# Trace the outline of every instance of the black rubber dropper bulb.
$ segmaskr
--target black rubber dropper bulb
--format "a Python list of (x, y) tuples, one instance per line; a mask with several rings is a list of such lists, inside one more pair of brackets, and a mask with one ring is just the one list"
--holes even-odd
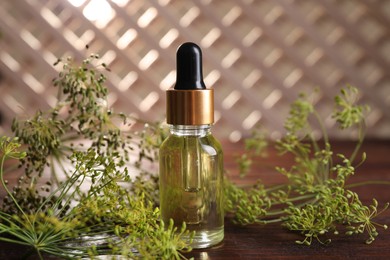
[(203, 81), (202, 64), (202, 53), (200, 47), (194, 43), (188, 42), (183, 44), (178, 48), (176, 58), (177, 75), (176, 79), (176, 83), (174, 87), (175, 90), (197, 90), (206, 89), (205, 85)]

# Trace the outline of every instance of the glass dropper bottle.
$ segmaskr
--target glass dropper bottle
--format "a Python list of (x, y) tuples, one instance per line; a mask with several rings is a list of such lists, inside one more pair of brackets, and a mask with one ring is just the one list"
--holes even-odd
[(160, 200), (160, 208), (163, 221), (167, 224), (171, 218), (178, 228), (185, 222), (188, 230), (196, 232), (191, 245), (194, 248), (204, 248), (212, 246), (223, 240), (224, 234), (223, 189), (223, 155), (221, 146), (211, 133), (211, 127), (214, 122), (214, 93), (212, 88), (206, 88), (203, 81), (202, 68), (202, 55), (201, 50), (196, 44), (188, 42), (181, 45), (177, 52), (177, 75), (175, 87), (167, 91), (167, 122), (170, 126), (170, 134), (160, 147), (159, 156)]

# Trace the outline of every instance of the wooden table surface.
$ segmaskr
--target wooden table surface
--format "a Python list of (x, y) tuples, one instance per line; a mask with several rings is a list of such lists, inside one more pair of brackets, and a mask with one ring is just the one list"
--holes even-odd
[[(331, 244), (325, 246), (315, 242), (310, 246), (297, 245), (293, 242), (302, 237), (296, 233), (291, 232), (282, 227), (278, 223), (261, 226), (257, 225), (243, 226), (234, 225), (229, 217), (225, 219), (225, 238), (222, 243), (212, 248), (201, 250), (194, 250), (185, 256), (203, 260), (212, 259), (325, 259), (390, 259), (390, 229), (386, 230), (381, 229), (377, 238), (370, 246), (364, 243), (366, 236), (362, 235), (350, 237), (341, 234), (333, 238)], [(261, 178), (265, 184), (274, 184), (282, 182), (284, 178), (274, 171), (274, 166), (283, 166), (288, 167), (292, 163), (290, 158), (279, 158), (274, 151), (270, 150), (268, 158), (257, 160), (250, 174), (243, 180), (238, 178), (236, 165), (234, 161), (236, 156), (242, 152), (242, 145), (226, 144), (224, 148), (225, 156), (225, 167), (228, 171), (231, 179), (242, 184), (252, 184), (256, 179)], [(362, 149), (367, 153), (367, 161), (356, 170), (356, 174), (351, 178), (349, 183), (370, 180), (383, 180), (390, 181), (390, 140), (388, 141), (373, 141), (365, 142)], [(390, 185), (369, 185), (353, 188), (364, 203), (370, 203), (372, 198), (376, 198), (380, 206), (390, 201)], [(20, 259), (25, 248), (7, 243), (0, 243), (0, 259)], [(352, 149), (352, 142), (336, 142), (333, 147), (335, 151), (349, 155)], [(377, 218), (377, 222), (390, 226), (390, 210), (387, 210)]]
[[(377, 238), (371, 245), (364, 244), (366, 237), (362, 235), (352, 237), (341, 234), (332, 239), (332, 243), (325, 246), (313, 241), (311, 246), (296, 245), (295, 240), (302, 240), (301, 236), (284, 228), (278, 223), (264, 225), (238, 226), (232, 223), (231, 219), (227, 218), (225, 225), (225, 238), (222, 244), (205, 250), (195, 250), (187, 255), (201, 260), (212, 259), (325, 259), (390, 259), (390, 228), (385, 230), (381, 229)], [(355, 175), (350, 178), (350, 183), (368, 180), (383, 180), (390, 181), (390, 141), (372, 141), (364, 143), (362, 150), (367, 153), (367, 161), (357, 169)], [(252, 171), (244, 180), (240, 180), (235, 173), (234, 155), (239, 153), (240, 149), (235, 146), (226, 146), (225, 150), (225, 167), (231, 171), (231, 178), (239, 182), (252, 183), (260, 177), (264, 183), (273, 184), (280, 183), (284, 179), (274, 169), (275, 165), (288, 167), (292, 162), (291, 158), (282, 158), (276, 155), (275, 151), (271, 150), (267, 158), (256, 161)], [(364, 203), (371, 203), (373, 198), (377, 199), (380, 206), (390, 201), (390, 185), (370, 185), (363, 187), (357, 187), (353, 189)], [(349, 155), (353, 148), (354, 143), (348, 142), (337, 142), (332, 146), (336, 152)], [(390, 208), (376, 219), (378, 223), (386, 224), (390, 227)]]

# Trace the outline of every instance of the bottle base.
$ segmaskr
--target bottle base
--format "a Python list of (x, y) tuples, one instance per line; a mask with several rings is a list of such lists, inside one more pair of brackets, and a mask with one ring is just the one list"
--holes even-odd
[(194, 249), (208, 248), (221, 242), (224, 238), (224, 228), (223, 226), (217, 229), (204, 231), (196, 231), (192, 241), (191, 246)]

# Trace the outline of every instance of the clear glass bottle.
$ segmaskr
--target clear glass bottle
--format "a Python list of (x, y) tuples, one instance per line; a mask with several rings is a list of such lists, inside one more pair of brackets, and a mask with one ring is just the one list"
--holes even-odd
[(175, 224), (180, 227), (184, 221), (188, 230), (196, 232), (192, 243), (192, 248), (205, 248), (216, 244), (223, 240), (224, 232), (223, 191), (223, 155), (221, 146), (217, 140), (213, 137), (210, 131), (210, 125), (191, 126), (179, 125), (172, 125), (170, 128), (171, 135), (165, 140), (160, 149), (160, 204), (162, 219), (168, 223), (170, 218), (174, 219)]
[(223, 189), (223, 155), (221, 145), (212, 135), (210, 129), (214, 121), (214, 93), (212, 88), (206, 88), (203, 81), (202, 70), (202, 57), (200, 48), (195, 43), (185, 43), (177, 50), (177, 75), (175, 87), (167, 91), (167, 122), (170, 126), (170, 135), (162, 144), (159, 151), (160, 195), (160, 208), (163, 221), (168, 223), (172, 218), (176, 226), (181, 227), (184, 221), (188, 230), (196, 232), (191, 247), (196, 248), (203, 248), (212, 246), (223, 240), (224, 234)]

